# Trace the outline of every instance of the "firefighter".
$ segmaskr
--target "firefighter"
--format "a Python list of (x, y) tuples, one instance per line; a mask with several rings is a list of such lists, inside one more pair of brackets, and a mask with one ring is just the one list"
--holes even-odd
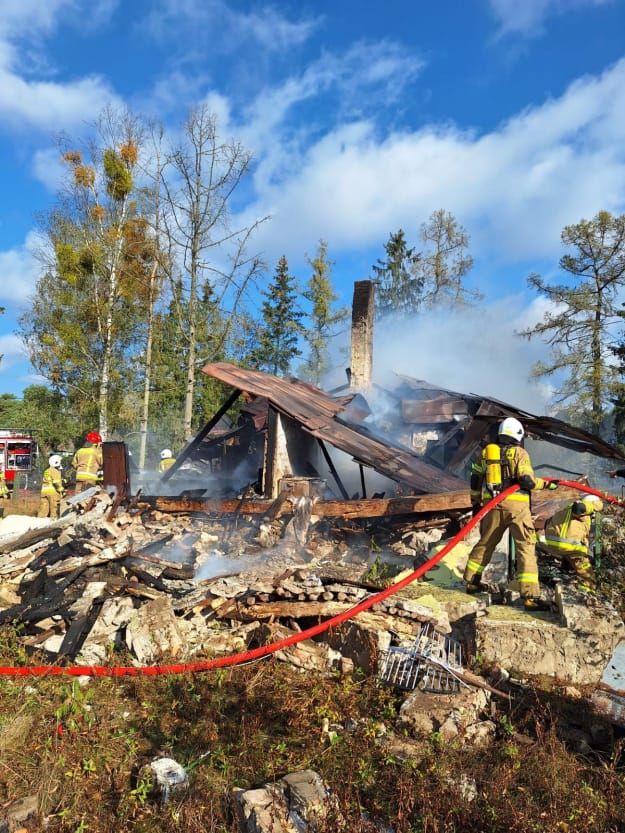
[(40, 506), (37, 518), (56, 518), (60, 517), (61, 498), (65, 496), (65, 490), (62, 477), (62, 461), (60, 455), (52, 454), (49, 459), (49, 467), (44, 471), (42, 481)]
[(596, 587), (596, 582), (592, 564), (589, 557), (589, 542), (591, 526), (594, 513), (602, 511), (604, 505), (598, 496), (589, 495), (582, 500), (574, 501), (558, 511), (546, 521), (544, 533), (545, 538), (544, 545), (549, 554), (561, 560), (564, 565), (572, 570), (578, 579), (578, 589), (592, 593)]
[(85, 489), (96, 485), (101, 482), (101, 472), (103, 464), (102, 449), (101, 445), (102, 439), (98, 432), (92, 431), (86, 435), (86, 440), (83, 446), (76, 451), (72, 460), (72, 467), (76, 473), (75, 493), (77, 494), (81, 492)]
[(160, 473), (167, 471), (176, 461), (172, 454), (172, 451), (168, 448), (166, 448), (161, 451), (160, 456), (160, 460), (158, 469)]
[(6, 499), (10, 499), (11, 495), (8, 487), (7, 486), (4, 469), (4, 463), (0, 460), (0, 500)]
[[(521, 487), (496, 505), (480, 522), (480, 540), (470, 553), (464, 573), (467, 593), (476, 593), (482, 589), (481, 582), (482, 573), (491, 560), (494, 551), (505, 531), (509, 531), (515, 546), (517, 579), (526, 610), (544, 609), (549, 607), (541, 601), (536, 554), (536, 534), (530, 510), (530, 494), (531, 490), (556, 489), (557, 481), (547, 482), (534, 474), (529, 455), (521, 444), (525, 433), (522, 425), (516, 418), (508, 417), (501, 422), (498, 429), (498, 441), (482, 450), (480, 457), (473, 465), (470, 486), (475, 511), (497, 494), (515, 483)], [(499, 451), (501, 477), (498, 486), (489, 480), (487, 455), (492, 445), (496, 446), (492, 453)]]

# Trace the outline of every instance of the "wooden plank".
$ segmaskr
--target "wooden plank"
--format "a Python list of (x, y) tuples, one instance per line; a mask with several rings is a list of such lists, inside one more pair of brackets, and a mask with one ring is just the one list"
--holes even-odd
[[(460, 491), (390, 498), (381, 498), (339, 501), (317, 501), (313, 507), (313, 513), (317, 516), (362, 518), (450, 511), (468, 510), (471, 506), (469, 489)], [(187, 513), (200, 512), (210, 514), (231, 514), (268, 515), (275, 506), (275, 501), (265, 500), (223, 500), (196, 498), (159, 497), (142, 497), (139, 507), (156, 509), (163, 512), (176, 513)], [(293, 506), (287, 499), (280, 508), (278, 516), (292, 513)]]
[(337, 615), (354, 606), (353, 602), (341, 602), (333, 601), (279, 601), (256, 604), (250, 607), (240, 605), (236, 612), (231, 613), (229, 618), (238, 619), (242, 621), (253, 621), (259, 619), (279, 618), (330, 617)]
[(403, 421), (408, 424), (433, 424), (450, 422), (458, 415), (465, 416), (468, 412), (467, 404), (463, 399), (446, 397), (428, 400), (413, 400), (405, 399), (401, 401), (401, 412)]
[(120, 560), (132, 553), (132, 544), (127, 539), (118, 543), (114, 546), (88, 556), (81, 556), (65, 559), (64, 561), (56, 563), (48, 567), (48, 576), (62, 575), (66, 573), (71, 572), (79, 568), (83, 569), (116, 560)]

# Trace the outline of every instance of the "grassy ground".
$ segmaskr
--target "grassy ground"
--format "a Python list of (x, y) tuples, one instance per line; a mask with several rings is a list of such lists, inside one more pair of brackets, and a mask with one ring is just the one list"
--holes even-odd
[[(257, 787), (298, 769), (313, 768), (327, 781), (337, 799), (349, 833), (391, 830), (395, 833), (528, 833), (614, 833), (625, 829), (625, 760), (622, 734), (606, 724), (603, 746), (580, 755), (570, 725), (586, 730), (593, 719), (588, 706), (547, 689), (529, 689), (509, 704), (498, 699), (490, 716), (497, 728), (497, 737), (488, 749), (463, 748), (460, 741), (443, 745), (440, 736), (408, 732), (403, 739), (413, 744), (410, 756), (390, 756), (380, 739), (384, 732), (397, 731), (396, 717), (404, 696), (359, 674), (327, 678), (299, 672), (271, 657), (259, 663), (222, 671), (148, 678), (89, 679), (84, 686), (71, 677), (0, 677), (0, 822), (5, 807), (15, 799), (36, 795), (47, 831), (62, 833), (103, 833), (193, 831), (205, 833), (233, 833), (239, 829), (233, 812), (232, 789)], [(142, 766), (161, 754), (173, 758), (190, 773), (189, 789), (162, 808), (139, 773)], [(39, 665), (45, 658), (26, 655), (10, 625), (0, 628), (0, 666)], [(321, 732), (326, 717), (338, 733), (332, 743)], [(336, 833), (341, 829), (333, 819), (317, 833)], [(463, 793), (462, 784), (475, 784), (475, 792)], [(128, 664), (128, 657), (115, 657), (111, 664)]]
[[(625, 776), (621, 766), (621, 743), (615, 740), (608, 749), (590, 759), (576, 755), (557, 734), (564, 703), (530, 693), (512, 708), (495, 714), (499, 737), (488, 750), (462, 749), (459, 744), (442, 745), (437, 735), (417, 737), (414, 755), (403, 761), (384, 752), (378, 741), (382, 726), (393, 727), (400, 700), (395, 693), (361, 677), (315, 678), (272, 660), (225, 672), (153, 678), (92, 680), (82, 687), (77, 680), (53, 678), (0, 679), (0, 807), (17, 798), (37, 794), (48, 831), (196, 831), (222, 833), (239, 830), (232, 811), (231, 789), (256, 787), (297, 769), (312, 768), (324, 777), (337, 797), (349, 831), (375, 831), (382, 822), (398, 833), (458, 831), (578, 831), (618, 831), (625, 821)], [(138, 779), (139, 769), (159, 754), (175, 758), (190, 774), (190, 789), (160, 809), (147, 784)], [(26, 660), (5, 629), (1, 651), (3, 663), (21, 663)], [(324, 717), (339, 727), (333, 743), (324, 741), (321, 728)], [(478, 788), (473, 800), (463, 799), (459, 785), (466, 780)], [(323, 829), (336, 832), (335, 820)]]
[(22, 491), (9, 499), (5, 499), (0, 502), (0, 509), (4, 510), (3, 515), (6, 516), (14, 514), (36, 516), (39, 508), (40, 496), (38, 492), (28, 492)]

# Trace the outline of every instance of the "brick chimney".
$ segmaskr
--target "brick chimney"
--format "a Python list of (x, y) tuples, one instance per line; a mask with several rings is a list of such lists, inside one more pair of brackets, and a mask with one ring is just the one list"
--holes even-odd
[(373, 356), (374, 295), (374, 287), (371, 280), (354, 282), (354, 289), (352, 307), (351, 356), (351, 365), (349, 373), (350, 388), (362, 391), (369, 390), (372, 384)]

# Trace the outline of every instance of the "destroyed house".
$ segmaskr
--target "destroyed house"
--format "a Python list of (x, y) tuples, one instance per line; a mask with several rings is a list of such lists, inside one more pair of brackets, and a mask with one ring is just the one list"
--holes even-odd
[[(296, 378), (284, 378), (217, 362), (203, 368), (207, 374), (233, 388), (233, 393), (220, 410), (181, 450), (174, 466), (163, 475), (163, 483), (171, 482), (168, 493), (200, 498), (245, 493), (262, 501), (274, 501), (288, 493), (309, 495), (323, 502), (344, 504), (335, 514), (346, 514), (345, 502), (358, 503), (357, 515), (418, 512), (429, 504), (410, 497), (440, 496), (442, 506), (454, 511), (470, 508), (467, 480), (470, 460), (504, 417), (513, 415), (523, 422), (528, 436), (571, 450), (608, 458), (625, 459), (619, 450), (593, 435), (552, 417), (536, 416), (494, 399), (445, 390), (422, 381), (399, 375), (396, 391), (371, 388), (370, 398), (355, 390), (328, 393)], [(191, 468), (200, 474), (197, 490), (177, 489), (176, 483), (185, 484), (184, 472)], [(235, 426), (224, 417), (241, 395), (245, 399)], [(368, 399), (378, 402), (384, 397), (383, 419), (377, 420)]]
[[(451, 391), (411, 377), (396, 374), (393, 389), (383, 388), (373, 382), (373, 357), (374, 287), (371, 281), (355, 281), (352, 307), (351, 366), (347, 372), (349, 385), (327, 392), (296, 378), (283, 378), (225, 363), (209, 363), (202, 370), (234, 391), (218, 412), (188, 441), (157, 486), (158, 494), (203, 499), (245, 496), (262, 501), (277, 501), (287, 494), (314, 496), (317, 510), (325, 508), (330, 514), (358, 516), (416, 512), (425, 510), (424, 496), (441, 496), (436, 508), (456, 511), (470, 508), (468, 481), (471, 460), (481, 446), (490, 440), (500, 420), (511, 415), (522, 421), (528, 438), (546, 441), (564, 449), (611, 459), (625, 460), (623, 453), (594, 435), (554, 418), (534, 415), (489, 397)], [(235, 425), (228, 416), (241, 396), (244, 400)]]

